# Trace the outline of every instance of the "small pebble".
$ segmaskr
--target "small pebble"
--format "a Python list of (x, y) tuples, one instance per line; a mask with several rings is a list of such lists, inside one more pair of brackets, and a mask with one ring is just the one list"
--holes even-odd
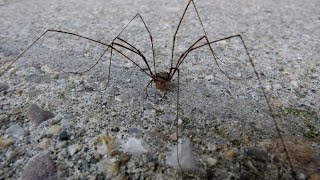
[(68, 152), (70, 156), (72, 156), (76, 153), (80, 151), (82, 149), (83, 145), (77, 144), (72, 144), (74, 145), (70, 145), (68, 148)]
[(7, 160), (10, 160), (16, 157), (17, 157), (17, 152), (9, 150), (8, 150), (5, 154)]
[(0, 127), (4, 127), (8, 125), (10, 121), (9, 122), (9, 118), (8, 115), (4, 114), (1, 114), (0, 117)]
[(98, 161), (102, 158), (101, 157), (100, 153), (96, 152), (94, 152), (93, 155), (94, 159)]
[(60, 133), (59, 137), (60, 141), (64, 141), (69, 140), (69, 136), (66, 130), (64, 130)]
[(27, 115), (30, 120), (34, 125), (38, 125), (42, 122), (54, 117), (54, 114), (52, 112), (45, 110), (41, 109), (38, 105), (34, 104), (31, 104), (28, 109), (27, 114)]
[(234, 159), (237, 155), (235, 151), (234, 150), (230, 150), (225, 152), (224, 153), (224, 157), (229, 160), (230, 160)]
[(13, 144), (13, 140), (10, 138), (6, 138), (0, 137), (0, 148), (6, 148), (12, 145)]
[[(166, 159), (166, 163), (167, 165), (176, 169), (181, 169), (181, 168), (185, 170), (188, 169), (192, 169), (194, 166), (194, 157), (192, 151), (192, 145), (189, 139), (184, 139), (181, 141), (183, 142), (178, 144), (178, 152), (177, 154), (177, 147), (176, 145), (172, 147)], [(178, 164), (178, 159), (179, 158), (179, 162)], [(179, 156), (178, 158), (177, 155), (178, 154), (178, 156)]]
[(65, 148), (67, 144), (67, 141), (61, 141), (57, 143), (57, 147), (60, 148)]
[(277, 90), (282, 89), (283, 88), (281, 84), (277, 83), (278, 84), (274, 84), (273, 87)]
[(120, 167), (120, 163), (121, 162), (117, 161), (114, 163), (113, 170), (113, 176), (118, 176), (119, 175)]
[(56, 177), (56, 168), (53, 161), (49, 155), (44, 153), (40, 153), (31, 158), (24, 167), (22, 172), (20, 176), (21, 180), (25, 180), (44, 179), (55, 179)]
[(0, 83), (0, 92), (5, 91), (9, 89), (9, 85), (2, 83)]
[(299, 85), (297, 81), (291, 81), (290, 84), (295, 87), (298, 87)]
[(307, 176), (305, 174), (301, 173), (299, 173), (298, 176), (298, 180), (306, 180), (307, 178)]
[(246, 155), (256, 160), (258, 160), (264, 162), (267, 160), (267, 154), (268, 156), (267, 152), (260, 149), (253, 147), (249, 147), (251, 148), (247, 148), (244, 150)]
[(102, 144), (104, 144), (108, 149), (108, 151), (109, 153), (113, 151), (115, 147), (112, 137), (110, 135), (106, 134), (107, 135), (103, 135), (101, 138), (102, 140)]
[(217, 151), (217, 146), (214, 144), (208, 143), (207, 145), (208, 149), (210, 152), (214, 152)]
[(51, 143), (50, 139), (46, 138), (45, 138), (39, 143), (38, 147), (44, 150), (48, 149), (50, 147)]
[(13, 123), (8, 127), (10, 128), (7, 128), (6, 133), (10, 135), (11, 137), (18, 138), (24, 135), (25, 133), (25, 131), (19, 124)]
[(148, 167), (151, 171), (155, 171), (156, 169), (157, 164), (154, 162), (148, 162), (147, 165)]
[(170, 135), (170, 139), (173, 141), (177, 141), (177, 137), (176, 133), (174, 133)]
[(50, 136), (51, 135), (53, 135), (59, 133), (61, 129), (60, 125), (53, 125), (48, 129), (46, 130), (46, 134)]
[(209, 166), (210, 167), (211, 167), (215, 166), (218, 162), (219, 161), (215, 158), (207, 157), (206, 160)]
[(125, 148), (125, 152), (128, 152), (136, 156), (137, 156), (144, 153), (148, 152), (148, 148), (143, 145), (144, 144), (142, 140), (142, 139), (133, 138), (129, 138), (126, 144), (125, 145), (124, 150)]
[(250, 160), (246, 162), (246, 165), (252, 169), (255, 173), (259, 173), (259, 172), (255, 166), (253, 165), (252, 160), (251, 162)]

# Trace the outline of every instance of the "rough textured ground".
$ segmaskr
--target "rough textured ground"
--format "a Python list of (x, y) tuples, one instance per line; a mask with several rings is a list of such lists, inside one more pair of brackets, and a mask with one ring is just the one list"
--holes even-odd
[[(163, 93), (150, 86), (147, 97), (145, 88), (150, 78), (130, 62), (114, 52), (111, 70), (111, 80), (107, 87), (110, 50), (99, 64), (88, 72), (80, 75), (69, 74), (65, 71), (82, 71), (91, 67), (106, 47), (70, 35), (55, 33), (48, 33), (8, 70), (0, 79), (0, 179), (18, 178), (27, 179), (112, 179), (137, 179), (141, 178), (176, 179), (188, 178), (205, 179), (291, 179), (295, 176), (301, 179), (320, 179), (319, 167), (320, 89), (320, 58), (320, 2), (316, 0), (306, 1), (221, 1), (197, 0), (196, 4), (209, 38), (213, 40), (240, 33), (244, 40), (253, 59), (273, 111), (269, 111), (266, 101), (240, 39), (235, 38), (212, 45), (220, 59), (218, 63), (223, 71), (233, 79), (229, 80), (218, 68), (207, 47), (190, 53), (180, 67), (179, 83), (176, 74), (170, 92)], [(0, 0), (0, 66), (2, 70), (30, 44), (49, 28), (77, 33), (107, 43), (111, 42), (136, 13), (140, 12), (153, 35), (157, 72), (168, 70), (170, 66), (172, 38), (187, 1), (159, 1), (147, 0), (131, 1), (103, 0), (89, 1)], [(175, 61), (188, 46), (204, 34), (192, 8), (190, 8), (178, 34), (174, 56)], [(147, 33), (138, 19), (120, 36), (140, 49), (146, 56), (153, 70), (152, 53)], [(179, 158), (183, 173), (176, 161), (176, 121), (178, 84), (180, 89), (179, 118)], [(278, 121), (296, 175), (291, 174), (287, 157), (273, 121)], [(145, 63), (128, 53), (140, 65), (146, 69)]]

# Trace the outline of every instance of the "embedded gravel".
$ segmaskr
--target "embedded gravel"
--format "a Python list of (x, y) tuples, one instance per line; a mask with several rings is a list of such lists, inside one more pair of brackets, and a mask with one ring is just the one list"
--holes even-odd
[[(134, 54), (122, 49), (141, 69), (114, 50), (110, 69), (110, 49), (103, 57), (100, 62), (89, 71), (77, 74), (67, 72), (82, 72), (93, 66), (106, 47), (100, 44), (67, 34), (48, 32), (0, 77), (0, 179), (9, 179), (184, 179), (291, 179), (295, 176), (300, 179), (320, 179), (320, 138), (319, 134), (320, 124), (320, 55), (320, 0), (302, 1), (258, 1), (240, 0), (224, 1), (194, 0), (210, 41), (237, 34), (241, 34), (255, 65), (265, 93), (261, 91), (260, 85), (240, 38), (226, 39), (211, 45), (219, 58), (216, 63), (207, 47), (190, 52), (171, 81), (170, 92), (162, 92), (156, 89), (154, 84), (145, 89), (150, 80), (147, 62), (152, 73), (170, 71), (172, 38), (187, 2), (179, 0), (142, 0), (138, 1), (110, 0), (69, 0), (65, 1), (51, 0), (0, 0), (0, 73), (4, 70), (22, 51), (48, 29), (55, 29), (79, 34), (109, 44), (139, 11), (153, 36), (155, 63), (148, 33), (139, 19), (133, 21), (120, 37), (135, 46), (145, 55), (147, 64)], [(193, 7), (191, 6), (178, 32), (175, 46), (173, 66), (184, 51), (204, 34)], [(278, 124), (293, 167), (293, 173), (274, 122)], [(177, 161), (177, 138), (179, 142), (178, 154), (180, 166)], [(177, 96), (180, 102), (177, 109)], [(267, 98), (272, 111), (268, 108)]]

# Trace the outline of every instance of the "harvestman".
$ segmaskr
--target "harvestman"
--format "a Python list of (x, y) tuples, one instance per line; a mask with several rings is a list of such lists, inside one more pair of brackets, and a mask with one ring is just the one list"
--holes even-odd
[[(177, 90), (176, 111), (176, 120), (175, 118), (176, 125), (177, 143), (179, 139), (178, 132), (179, 125), (178, 127), (179, 112), (178, 114), (179, 104), (179, 67), (183, 62), (190, 52), (203, 47), (208, 46), (215, 63), (219, 69), (229, 80), (234, 78), (229, 77), (220, 67), (218, 63), (218, 56), (215, 54), (211, 45), (218, 42), (234, 38), (239, 38), (244, 48), (259, 84), (261, 90), (266, 101), (270, 113), (274, 112), (273, 111), (268, 99), (265, 91), (263, 87), (259, 76), (254, 63), (250, 55), (247, 47), (241, 35), (239, 34), (221, 38), (210, 42), (208, 37), (197, 9), (195, 4), (193, 0), (190, 0), (184, 10), (181, 18), (174, 34), (171, 55), (171, 62), (170, 69), (166, 72), (156, 72), (155, 61), (155, 53), (154, 49), (153, 40), (151, 33), (140, 13), (137, 13), (122, 30), (112, 41), (110, 44), (107, 44), (75, 33), (52, 29), (47, 30), (32, 43), (20, 54), (14, 59), (12, 63), (1, 72), (0, 73), (0, 77), (29, 49), (41, 38), (49, 32), (53, 32), (66, 34), (78, 37), (103, 45), (107, 47), (100, 56), (99, 58), (91, 67), (84, 71), (80, 72), (70, 72), (73, 73), (81, 74), (89, 71), (98, 64), (101, 59), (110, 48), (109, 70), (108, 74), (107, 87), (110, 80), (110, 71), (112, 59), (112, 54), (114, 50), (125, 58), (129, 60), (143, 72), (152, 79), (146, 84), (146, 92), (148, 97), (148, 88), (154, 81), (156, 88), (162, 91), (170, 91), (170, 82), (177, 72), (178, 86)], [(173, 64), (175, 46), (176, 38), (178, 32), (181, 24), (190, 5), (191, 3), (197, 15), (197, 17), (201, 25), (204, 35), (193, 43), (189, 48), (180, 55), (176, 64)], [(141, 52), (141, 51), (131, 44), (125, 40), (119, 37), (126, 29), (131, 22), (138, 17), (142, 22), (149, 35), (150, 40), (152, 49), (154, 72), (152, 71), (150, 66), (145, 56)], [(287, 157), (289, 165), (293, 173), (294, 173), (293, 167), (291, 161), (286, 145), (280, 131), (279, 125), (274, 117), (272, 117), (273, 121)], [(120, 49), (127, 50), (141, 57), (147, 68), (143, 68), (136, 62), (121, 51)], [(201, 40), (205, 40), (205, 43), (200, 44)], [(179, 158), (177, 158), (179, 166), (182, 169), (179, 162)], [(177, 147), (177, 157), (179, 157), (178, 154), (178, 144)]]

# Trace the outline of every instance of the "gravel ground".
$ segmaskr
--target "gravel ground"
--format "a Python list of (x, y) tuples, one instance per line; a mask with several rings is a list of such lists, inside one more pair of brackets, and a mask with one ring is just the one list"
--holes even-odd
[[(169, 92), (161, 92), (153, 85), (144, 90), (151, 78), (132, 63), (117, 53), (113, 53), (109, 84), (108, 85), (110, 50), (95, 67), (83, 74), (74, 74), (66, 72), (81, 72), (91, 67), (103, 52), (104, 46), (71, 35), (50, 32), (45, 35), (16, 62), (0, 79), (0, 175), (1, 179), (163, 179), (293, 179), (320, 179), (320, 135), (320, 98), (319, 94), (320, 48), (320, 2), (316, 0), (308, 1), (221, 1), (195, 0), (197, 7), (210, 41), (241, 33), (254, 62), (273, 113), (269, 111), (266, 100), (240, 39), (235, 37), (212, 45), (219, 58), (218, 63), (225, 74), (218, 68), (207, 48), (202, 48), (189, 54), (180, 67), (179, 79), (175, 74)], [(140, 12), (153, 36), (156, 72), (169, 71), (171, 55), (172, 38), (187, 1), (161, 1), (145, 0), (133, 1), (101, 0), (91, 1), (0, 0), (0, 60), (1, 70), (8, 66), (26, 47), (48, 29), (56, 29), (80, 34), (105, 43), (111, 42), (136, 13)], [(174, 57), (174, 64), (183, 51), (204, 34), (193, 8), (190, 7), (177, 35)], [(149, 37), (141, 21), (136, 20), (120, 35), (143, 52), (154, 73), (154, 68)], [(285, 153), (274, 121), (278, 122), (290, 159)], [(146, 64), (133, 54), (123, 51), (145, 70)], [(177, 138), (176, 121), (177, 111), (179, 128)], [(178, 154), (176, 147), (178, 138), (179, 143)], [(178, 91), (180, 100), (177, 108)], [(177, 161), (177, 153), (179, 157), (180, 167)]]

